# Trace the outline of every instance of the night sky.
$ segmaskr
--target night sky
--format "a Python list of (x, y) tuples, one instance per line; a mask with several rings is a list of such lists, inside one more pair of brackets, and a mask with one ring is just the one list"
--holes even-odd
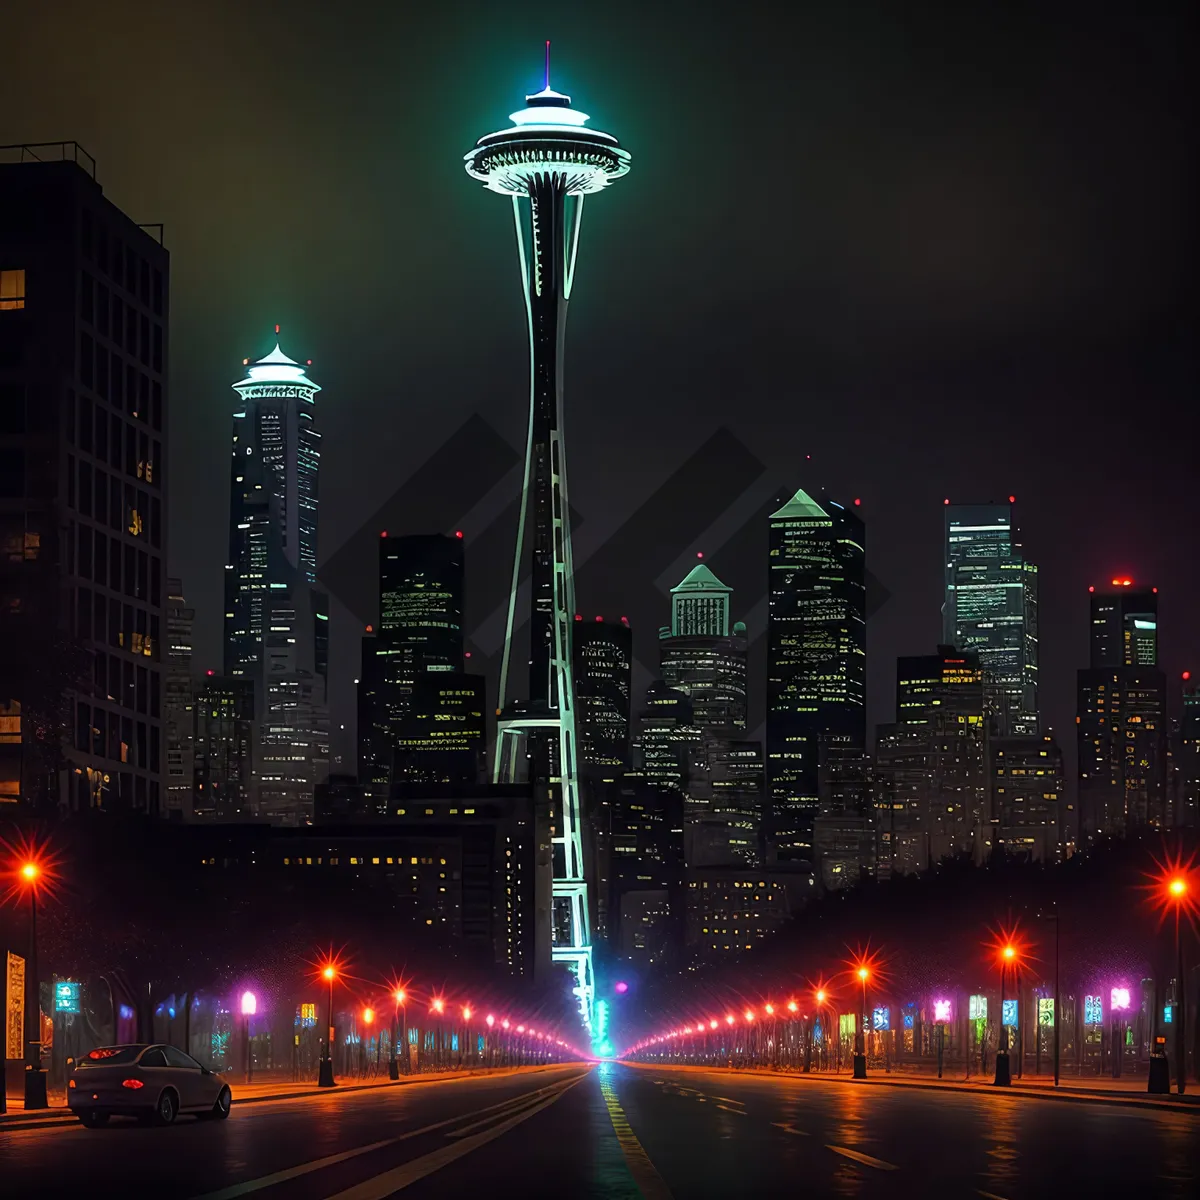
[[(1161, 651), (1169, 675), (1200, 664), (1197, 450), (1195, 89), (1187, 79), (1187, 6), (1045, 6), (806, 5), (790, 18), (775, 4), (514, 4), (77, 2), (47, 1), (6, 10), (0, 93), (0, 144), (75, 138), (95, 157), (106, 195), (138, 221), (163, 221), (171, 256), (171, 565), (197, 609), (197, 666), (219, 665), (232, 383), (281, 322), (284, 346), (322, 385), (321, 557), (328, 560), (467, 418), (477, 413), (520, 448), (527, 402), (526, 341), (509, 206), (466, 178), (461, 156), (540, 85), (542, 40), (554, 40), (554, 84), (633, 153), (631, 175), (587, 205), (567, 364), (572, 503), (586, 518), (578, 553), (584, 558), (722, 425), (768, 469), (737, 510), (752, 515), (780, 480), (862, 499), (870, 569), (891, 595), (869, 625), (870, 720), (891, 720), (895, 655), (930, 652), (940, 636), (942, 502), (1016, 498), (1028, 556), (1041, 567), (1042, 715), (1065, 734), (1074, 714), (1074, 668), (1086, 664), (1087, 588), (1118, 573), (1159, 585)], [(720, 575), (728, 520), (660, 562), (649, 544), (579, 608), (613, 615), (625, 585), (676, 582), (700, 549)], [(334, 722), (351, 725), (358, 624), (336, 608)], [(641, 628), (639, 655), (653, 662), (652, 630)]]

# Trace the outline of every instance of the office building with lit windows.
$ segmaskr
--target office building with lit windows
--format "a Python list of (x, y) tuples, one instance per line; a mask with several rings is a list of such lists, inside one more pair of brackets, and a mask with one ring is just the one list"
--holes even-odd
[(257, 361), (245, 360), (245, 377), (232, 385), (239, 399), (232, 434), (229, 523), (229, 555), (225, 572), (225, 675), (254, 681), (257, 734), (253, 806), (255, 815), (276, 824), (300, 824), (312, 820), (314, 787), (328, 775), (329, 731), (327, 700), (328, 648), (328, 597), (316, 586), (317, 514), (321, 438), (316, 419), (316, 397), (321, 388), (307, 375), (307, 367), (286, 355), (277, 340), (273, 350)]
[[(299, 882), (310, 869), (354, 871), (416, 920), (442, 933), (448, 944), (461, 946), (465, 957), (481, 966), (495, 964), (510, 974), (546, 983), (550, 972), (550, 911), (552, 886), (549, 807), (526, 785), (425, 786), (406, 783), (384, 786), (330, 782), (317, 789), (316, 824), (310, 829), (280, 831), (273, 854), (288, 857)], [(295, 837), (288, 851), (286, 837)]]
[(1183, 674), (1182, 713), (1179, 724), (1178, 749), (1178, 777), (1176, 781), (1175, 822), (1178, 827), (1193, 829), (1200, 827), (1200, 688), (1191, 682), (1191, 672), (1186, 670)]
[[(397, 536), (384, 531), (379, 537), (379, 621), (364, 639), (359, 690), (359, 782), (434, 782), (432, 775), (447, 773), (464, 782), (479, 782), (479, 765), (475, 760), (482, 745), (486, 707), (482, 678), (463, 675), (464, 655), (462, 624), (464, 585), (464, 543), (461, 533)], [(458, 760), (447, 756), (451, 742), (457, 746)]]
[(1093, 588), (1089, 594), (1090, 666), (1077, 672), (1077, 756), (1080, 841), (1082, 845), (1104, 834), (1123, 834), (1140, 826), (1165, 827), (1173, 822), (1167, 795), (1168, 735), (1165, 674), (1157, 666), (1157, 588), (1137, 588), (1130, 579), (1116, 578), (1109, 589)]
[(180, 579), (169, 579), (167, 585), (166, 621), (167, 625), (167, 653), (163, 705), (166, 759), (165, 816), (186, 820), (191, 817), (194, 782), (194, 703), (195, 685), (192, 672), (192, 636), (195, 611), (187, 606)]
[(1013, 520), (1011, 497), (1008, 504), (962, 505), (945, 503), (945, 598), (943, 606), (943, 643), (977, 655), (983, 674), (990, 729), (999, 736), (1038, 734), (1038, 667), (1037, 568), (1023, 557)]
[(896, 684), (896, 721), (911, 726), (931, 723), (939, 714), (950, 713), (981, 717), (985, 710), (984, 683), (978, 655), (973, 652), (961, 652), (950, 646), (939, 646), (936, 654), (900, 657), (897, 661)]
[(75, 143), (5, 148), (0, 155), (0, 803), (20, 803), (40, 809), (101, 807), (161, 814), (165, 808), (163, 716), (166, 620), (169, 259), (159, 226), (137, 224), (104, 196), (92, 159)]
[(1036, 737), (997, 738), (990, 743), (991, 829), (991, 846), (1010, 855), (1024, 857), (1037, 862), (1053, 862), (1072, 855), (1075, 849), (1072, 814), (1066, 795), (1062, 752), (1052, 735), (1041, 735)]
[(572, 649), (575, 663), (576, 714), (580, 768), (585, 782), (612, 783), (629, 767), (633, 652), (632, 630), (626, 617), (614, 622), (598, 616), (593, 620), (584, 620), (581, 613), (576, 618)]
[(254, 795), (255, 695), (254, 680), (248, 677), (219, 676), (211, 671), (197, 683), (193, 708), (194, 721), (192, 818), (199, 821), (244, 821), (252, 817)]
[(865, 748), (866, 617), (865, 606), (865, 528), (855, 512), (829, 499), (816, 500), (801, 489), (781, 500), (769, 519), (769, 586), (766, 739), (767, 833), (780, 862), (813, 865), (813, 824), (819, 805), (819, 750), (821, 737), (831, 736)]

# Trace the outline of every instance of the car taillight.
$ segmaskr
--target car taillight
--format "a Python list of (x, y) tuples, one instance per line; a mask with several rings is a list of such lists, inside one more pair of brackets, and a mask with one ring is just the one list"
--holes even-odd
[(127, 1078), (122, 1083), (123, 1087), (136, 1090), (137, 1089), (141, 1089), (144, 1085), (141, 1080), (134, 1078)]
[(74, 1078), (71, 1078), (68, 1083), (68, 1088), (72, 1089), (76, 1087), (76, 1082)]

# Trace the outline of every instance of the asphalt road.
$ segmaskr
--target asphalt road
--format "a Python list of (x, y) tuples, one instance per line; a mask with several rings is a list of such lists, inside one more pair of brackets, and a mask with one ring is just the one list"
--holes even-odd
[(18, 1196), (131, 1195), (229, 1200), (252, 1195), (265, 1200), (379, 1200), (400, 1192), (409, 1200), (448, 1198), (567, 1197), (571, 1200), (688, 1200), (707, 1197), (884, 1196), (993, 1197), (1092, 1196), (1189, 1197), (1200, 1194), (1200, 1114), (984, 1094), (948, 1093), (824, 1081), (604, 1066), (568, 1067), (512, 1076), (445, 1081), (244, 1106), (222, 1124), (182, 1119), (168, 1130), (117, 1122), (94, 1132), (78, 1126), (0, 1132), (0, 1194)]

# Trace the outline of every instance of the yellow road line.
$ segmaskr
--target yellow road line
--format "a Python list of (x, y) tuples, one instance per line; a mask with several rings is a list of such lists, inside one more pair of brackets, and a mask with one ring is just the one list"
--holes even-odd
[(524, 1109), (491, 1128), (427, 1154), (393, 1169), (381, 1173), (356, 1185), (330, 1196), (327, 1200), (381, 1200), (413, 1184), (501, 1136), (508, 1131), (554, 1103), (585, 1076), (581, 1075), (569, 1084), (533, 1107)]
[(880, 1170), (894, 1171), (900, 1169), (895, 1165), (846, 1147), (828, 1144), (827, 1148), (836, 1153), (852, 1160)]
[(601, 1078), (601, 1089), (616, 1136), (631, 1175), (645, 1200), (671, 1200), (671, 1193), (631, 1128), (613, 1088), (607, 1080)]

